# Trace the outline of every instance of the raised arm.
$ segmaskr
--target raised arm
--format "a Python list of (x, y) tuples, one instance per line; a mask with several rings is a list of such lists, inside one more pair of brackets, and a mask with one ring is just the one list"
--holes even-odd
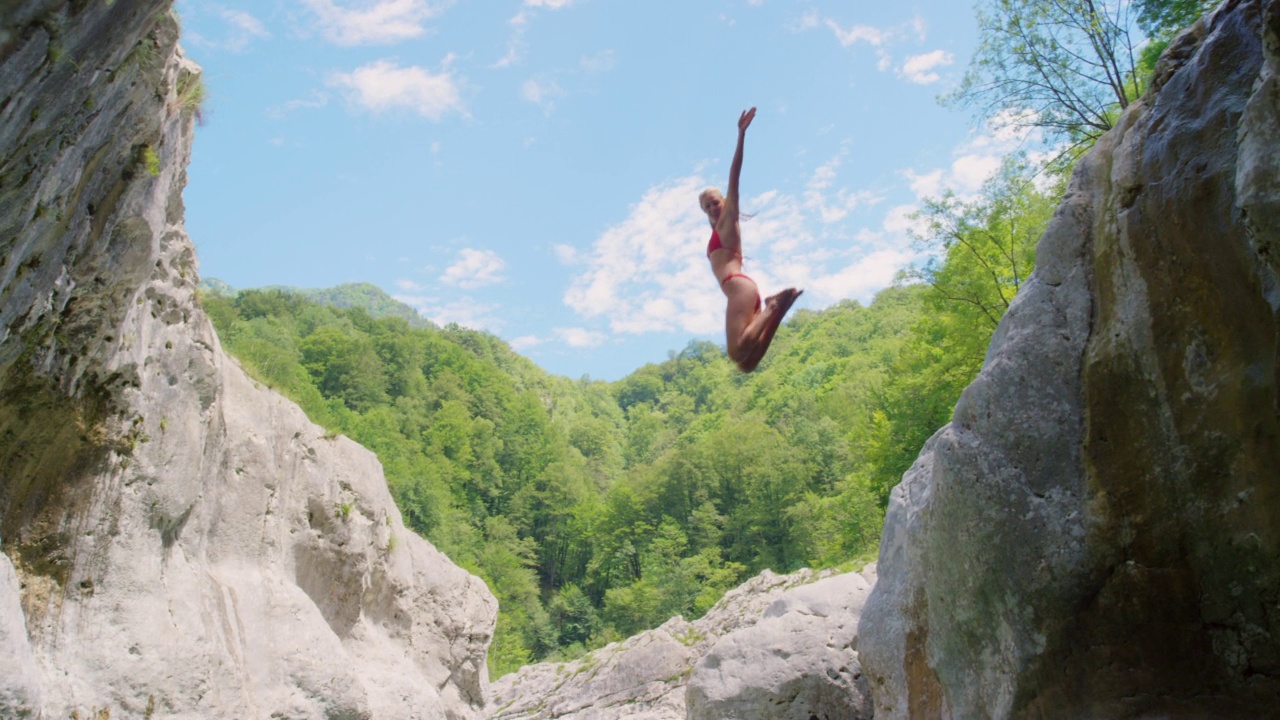
[(756, 113), (757, 108), (753, 107), (742, 113), (738, 122), (738, 135), (736, 149), (730, 169), (726, 197), (726, 205), (733, 215), (733, 219), (736, 223), (739, 203), (739, 181), (743, 158), (745, 133)]

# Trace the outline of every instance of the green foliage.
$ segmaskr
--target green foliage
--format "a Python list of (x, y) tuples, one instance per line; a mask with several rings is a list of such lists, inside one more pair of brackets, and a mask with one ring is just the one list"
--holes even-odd
[(206, 89), (202, 75), (198, 72), (191, 72), (184, 69), (180, 72), (176, 86), (176, 102), (177, 108), (184, 112), (191, 112), (199, 123), (203, 123), (204, 117), (204, 106), (207, 99)]
[(1004, 124), (1040, 127), (1056, 138), (1065, 138), (1075, 146), (1087, 146), (1111, 127), (1117, 113), (1139, 96), (1134, 20), (1129, 0), (982, 0), (977, 8), (980, 42), (961, 85), (943, 101), (977, 109), (980, 116)]
[(160, 175), (160, 162), (156, 151), (149, 145), (145, 145), (141, 147), (140, 156), (140, 162), (149, 175), (154, 177)]
[(1183, 29), (1189, 26), (1202, 16), (1218, 6), (1222, 0), (1135, 0), (1134, 4), (1138, 11), (1137, 23), (1151, 40), (1166, 42)]

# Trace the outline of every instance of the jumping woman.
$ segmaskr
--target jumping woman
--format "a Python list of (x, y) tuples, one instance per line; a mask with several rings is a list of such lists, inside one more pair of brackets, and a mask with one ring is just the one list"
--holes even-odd
[(727, 354), (744, 374), (753, 371), (765, 355), (780, 323), (792, 305), (803, 291), (791, 287), (769, 297), (762, 304), (757, 284), (744, 273), (739, 220), (739, 178), (742, 164), (745, 133), (757, 111), (753, 107), (740, 115), (736, 149), (730, 169), (726, 196), (713, 187), (705, 190), (699, 195), (699, 205), (708, 217), (713, 232), (707, 247), (707, 254), (714, 274), (727, 299), (726, 322)]

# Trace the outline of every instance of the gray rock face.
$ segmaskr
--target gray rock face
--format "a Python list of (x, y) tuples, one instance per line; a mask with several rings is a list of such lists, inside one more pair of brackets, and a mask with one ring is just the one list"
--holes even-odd
[(0, 717), (295, 718), (468, 718), (478, 716), (487, 687), (485, 656), (496, 618), (496, 602), (481, 583), (404, 527), (373, 454), (310, 423), (296, 406), (248, 378), (223, 352), (197, 301), (195, 255), (183, 228), (181, 196), (199, 93), (199, 70), (177, 49), (177, 25), (165, 1), (61, 2), (19, 2), (0, 27), (0, 541)]
[[(525, 667), (494, 682), (485, 716), (497, 720), (532, 720), (538, 717), (575, 720), (660, 720), (809, 717), (795, 714), (808, 707), (820, 718), (861, 718), (865, 695), (856, 658), (857, 613), (869, 589), (868, 581), (854, 572), (842, 575), (804, 570), (783, 577), (767, 570), (726, 594), (705, 616), (691, 623), (677, 616), (656, 629), (609, 645), (570, 663), (543, 663)], [(845, 708), (826, 715), (828, 708)]]
[(1173, 43), (1157, 71), (1157, 85), (1078, 165), (1069, 191), (1038, 248), (1038, 267), (995, 333), (983, 371), (958, 402), (952, 422), (933, 436), (891, 497), (878, 566), (879, 579), (863, 614), (859, 654), (872, 687), (877, 718), (953, 718), (1268, 717), (1280, 706), (1280, 399), (1277, 387), (1280, 295), (1276, 279), (1280, 210), (1280, 98), (1275, 79), (1280, 1), (1233, 0)]
[(871, 717), (870, 696), (857, 659), (857, 632), (860, 613), (872, 586), (858, 573), (849, 573), (828, 578), (787, 592), (768, 607), (757, 624), (723, 636), (695, 666), (687, 688), (688, 718), (752, 720), (830, 720)]

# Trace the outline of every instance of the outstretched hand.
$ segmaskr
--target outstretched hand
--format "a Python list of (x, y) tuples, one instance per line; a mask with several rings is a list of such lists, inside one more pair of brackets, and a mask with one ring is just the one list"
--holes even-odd
[(751, 107), (749, 110), (743, 111), (738, 122), (739, 133), (744, 133), (751, 123), (755, 115), (756, 111), (756, 107)]

